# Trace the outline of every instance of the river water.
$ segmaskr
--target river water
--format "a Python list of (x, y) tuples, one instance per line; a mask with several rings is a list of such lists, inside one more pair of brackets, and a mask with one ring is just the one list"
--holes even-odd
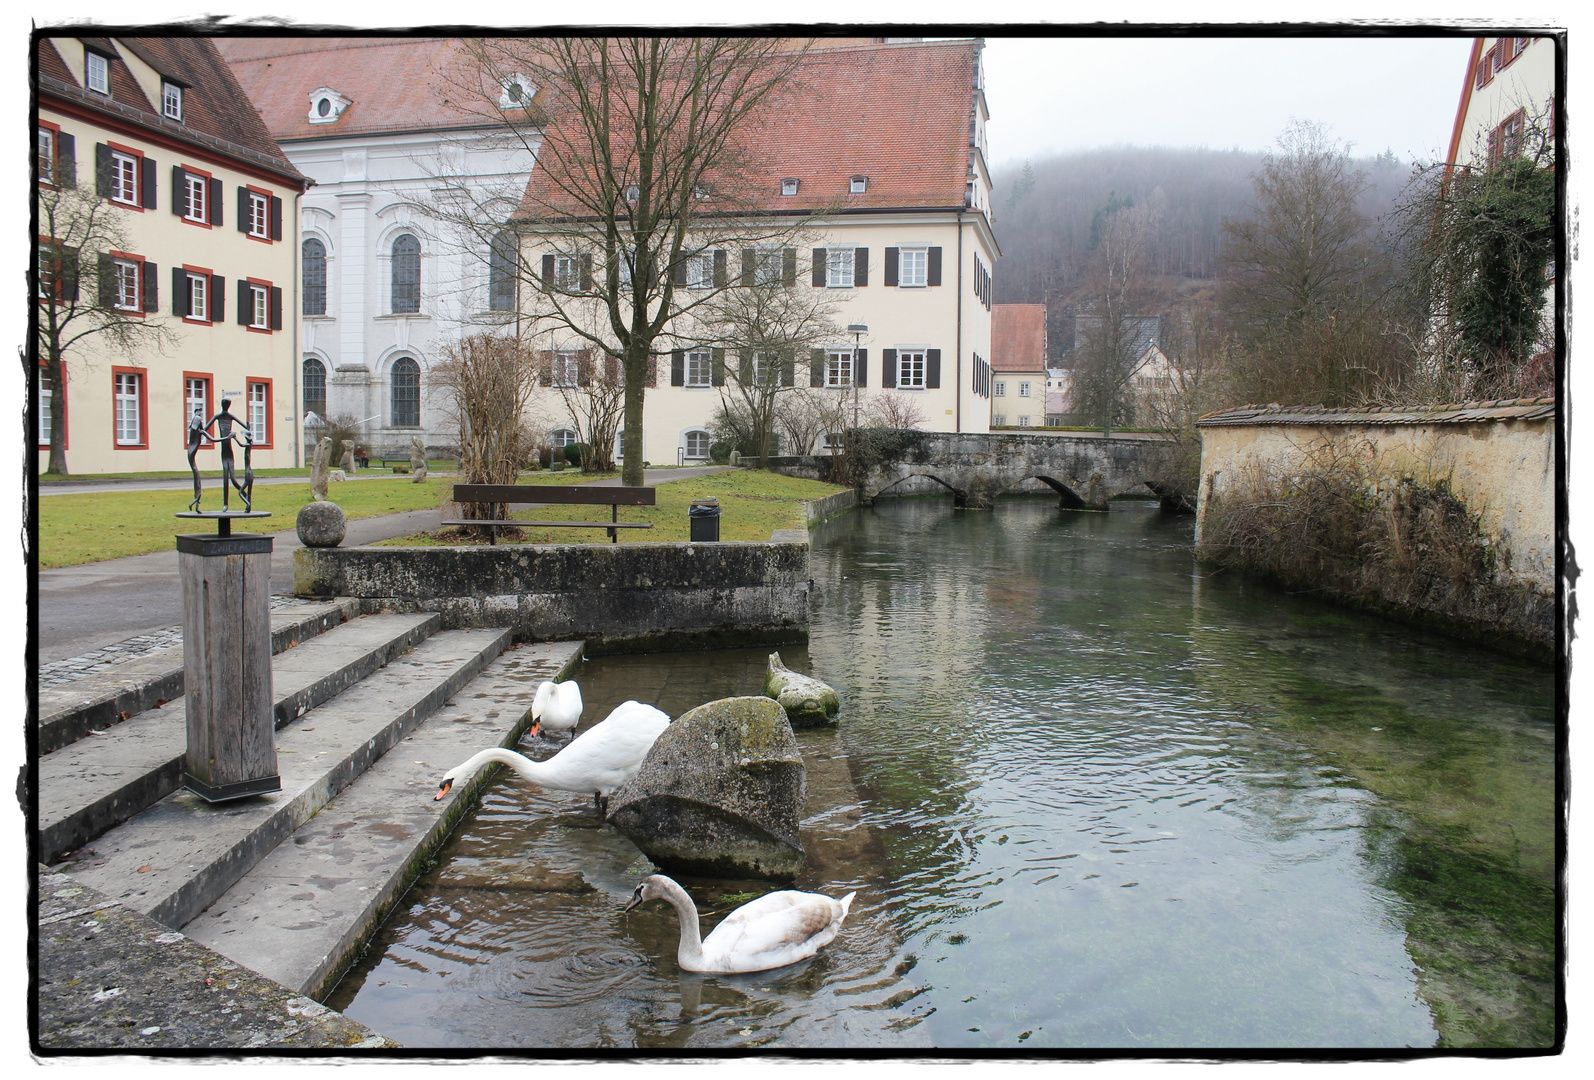
[[(1555, 1009), (1555, 750), (1552, 670), (1192, 565), (1190, 521), (1132, 503), (1103, 514), (1064, 512), (1041, 500), (1004, 501), (992, 512), (954, 511), (945, 500), (911, 499), (853, 513), (814, 531), (812, 641), (781, 656), (836, 686), (844, 703), (838, 729), (797, 733), (808, 766), (807, 867), (796, 888), (857, 896), (840, 937), (813, 959), (777, 972), (724, 977), (681, 973), (675, 959), (678, 918), (662, 901), (622, 914), (635, 883), (653, 867), (580, 798), (501, 775), (328, 1002), (406, 1046), (493, 1049), (807, 1047), (1056, 1049), (1542, 1047), (1553, 1042)], [(591, 659), (578, 674), (588, 704), (583, 728), (632, 696), (677, 714), (710, 699), (758, 692), (767, 649)], [(722, 913), (773, 885), (683, 879), (711, 927)], [(545, 758), (557, 745), (529, 740), (521, 749)]]

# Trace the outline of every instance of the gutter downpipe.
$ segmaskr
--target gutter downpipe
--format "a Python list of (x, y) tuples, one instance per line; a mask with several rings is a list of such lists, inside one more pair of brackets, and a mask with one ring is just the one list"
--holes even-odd
[(962, 309), (963, 296), (962, 292), (963, 268), (962, 256), (963, 238), (963, 212), (960, 208), (957, 214), (957, 263), (958, 267), (957, 280), (955, 387), (955, 433), (961, 433), (961, 408), (962, 390), (961, 367), (962, 356), (961, 347)]
[(303, 368), (303, 349), (301, 320), (303, 301), (301, 293), (303, 288), (302, 255), (302, 199), (306, 189), (301, 189), (294, 197), (294, 253), (293, 260), (296, 288), (291, 290), (299, 302), (293, 304), (292, 362), (291, 366), (293, 393), (293, 465), (295, 469), (301, 467), (303, 416), (303, 401), (300, 384)]

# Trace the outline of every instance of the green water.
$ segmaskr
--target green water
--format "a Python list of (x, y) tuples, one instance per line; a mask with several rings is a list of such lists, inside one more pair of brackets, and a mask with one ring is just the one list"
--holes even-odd
[[(1037, 500), (1003, 503), (993, 512), (954, 512), (944, 500), (905, 500), (849, 515), (814, 532), (812, 641), (781, 655), (836, 686), (844, 703), (839, 729), (799, 733), (810, 776), (802, 889), (860, 892), (840, 938), (814, 959), (779, 972), (729, 977), (682, 974), (674, 964), (675, 914), (663, 905), (620, 913), (648, 861), (574, 797), (501, 778), (329, 1002), (406, 1045), (462, 1047), (819, 1047), (1056, 1049), (1546, 1047), (1555, 1039), (1553, 673), (1547, 669), (1224, 575), (1208, 576), (1191, 564), (1190, 522), (1134, 506), (1102, 514), (1065, 513)], [(673, 715), (713, 697), (756, 692), (766, 649), (589, 660), (579, 674), (592, 723), (625, 697), (653, 701)], [(769, 885), (683, 879), (712, 925), (738, 895)], [(498, 887), (531, 875), (579, 883), (564, 891)]]

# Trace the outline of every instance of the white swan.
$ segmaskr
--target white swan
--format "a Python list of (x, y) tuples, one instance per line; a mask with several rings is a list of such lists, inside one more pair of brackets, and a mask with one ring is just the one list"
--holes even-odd
[(547, 761), (535, 761), (498, 746), (481, 751), (444, 775), (434, 800), (443, 800), (455, 783), (465, 781), (487, 762), (494, 761), (510, 766), (522, 777), (542, 787), (560, 790), (592, 792), (600, 813), (606, 816), (609, 793), (637, 773), (650, 748), (669, 723), (668, 715), (651, 706), (629, 700), (613, 710), (609, 716), (580, 735)]
[(531, 713), (533, 721), (529, 734), (536, 737), (544, 727), (551, 731), (572, 731), (577, 727), (584, 707), (579, 686), (574, 680), (556, 684), (550, 681), (544, 681), (536, 693)]
[(701, 940), (698, 912), (691, 898), (679, 884), (665, 875), (650, 875), (637, 886), (626, 912), (651, 899), (664, 899), (676, 906), (682, 926), (677, 960), (682, 969), (695, 972), (728, 973), (761, 971), (782, 967), (810, 957), (836, 937), (856, 892), (849, 893), (838, 901), (820, 894), (792, 891), (771, 892), (734, 910), (714, 928), (706, 940)]

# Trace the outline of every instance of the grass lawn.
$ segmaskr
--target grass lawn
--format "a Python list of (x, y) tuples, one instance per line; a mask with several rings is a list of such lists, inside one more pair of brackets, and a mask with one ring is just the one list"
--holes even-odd
[[(620, 542), (688, 541), (690, 532), (688, 509), (691, 499), (703, 497), (719, 498), (721, 508), (720, 535), (722, 541), (767, 541), (773, 529), (800, 528), (805, 522), (802, 504), (844, 490), (836, 485), (754, 470), (732, 470), (663, 483), (656, 488), (657, 505), (649, 507), (620, 507), (619, 518), (622, 522), (653, 522), (652, 530), (628, 529), (619, 531)], [(528, 506), (512, 516), (524, 520), (594, 521), (608, 518), (609, 508), (598, 506), (556, 506)], [(519, 540), (500, 539), (499, 543), (609, 543), (603, 529), (558, 529), (524, 530)], [(456, 530), (446, 529), (434, 534), (425, 533), (379, 542), (383, 546), (425, 546), (460, 541)], [(520, 479), (522, 484), (563, 484), (576, 479), (568, 474), (541, 472)]]
[[(71, 474), (67, 475), (45, 472), (39, 474), (39, 482), (73, 481), (90, 482), (107, 480), (188, 479), (192, 474), (187, 470), (169, 471)], [(284, 468), (254, 469), (255, 477), (309, 476), (310, 470), (309, 465), (298, 468)], [(454, 459), (428, 461), (429, 472), (454, 472), (459, 463)], [(219, 466), (212, 462), (208, 464), (202, 463), (201, 473), (208, 484), (219, 472)], [(390, 473), (392, 468), (373, 467), (359, 471), (361, 476), (372, 472)]]
[[(47, 569), (175, 548), (176, 533), (214, 532), (214, 524), (174, 516), (186, 509), (192, 493), (185, 490), (108, 492), (51, 495), (39, 499), (40, 567)], [(350, 519), (435, 507), (451, 494), (453, 479), (429, 479), (417, 485), (407, 477), (330, 484), (331, 500), (339, 504)], [(309, 483), (255, 486), (253, 509), (271, 511), (274, 517), (238, 523), (238, 531), (269, 532), (294, 528), (298, 508), (311, 501)], [(206, 476), (204, 509), (220, 509), (220, 495), (216, 478)]]

